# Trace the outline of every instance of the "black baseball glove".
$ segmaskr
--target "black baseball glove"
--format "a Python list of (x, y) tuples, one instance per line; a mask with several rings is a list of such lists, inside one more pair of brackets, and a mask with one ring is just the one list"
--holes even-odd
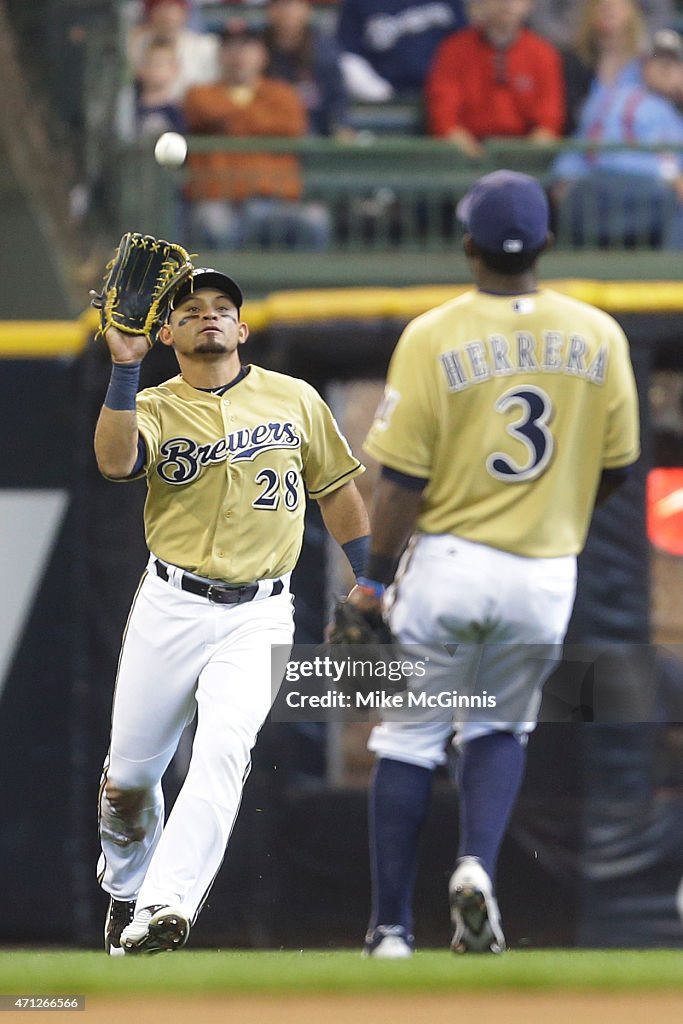
[(151, 346), (157, 339), (160, 328), (167, 321), (173, 296), (181, 284), (192, 274), (193, 268), (189, 254), (178, 244), (133, 232), (128, 232), (123, 235), (111, 261), (106, 268), (101, 293), (91, 291), (91, 303), (99, 312), (100, 323), (99, 332), (103, 334), (111, 325), (126, 334), (144, 335)]
[(405, 689), (406, 682), (397, 667), (401, 660), (397, 642), (380, 610), (363, 610), (343, 598), (337, 601), (326, 637), (330, 656), (337, 661), (347, 661), (347, 669), (336, 684), (346, 694), (366, 694), (371, 691), (379, 690), (392, 693)]
[(392, 645), (395, 641), (393, 635), (383, 616), (380, 611), (363, 611), (343, 598), (338, 600), (334, 608), (332, 621), (328, 634), (328, 641), (332, 644), (338, 645), (345, 644), (358, 644), (376, 647), (382, 645)]

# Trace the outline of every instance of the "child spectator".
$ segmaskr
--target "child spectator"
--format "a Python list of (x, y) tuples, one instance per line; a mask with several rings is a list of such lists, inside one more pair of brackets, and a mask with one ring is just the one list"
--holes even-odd
[(136, 138), (157, 137), (168, 130), (183, 133), (186, 129), (184, 115), (180, 104), (175, 98), (176, 84), (180, 69), (180, 63), (175, 46), (166, 39), (152, 39), (147, 49), (135, 83), (135, 134)]
[(449, 34), (465, 25), (467, 21), (462, 0), (342, 0), (338, 24), (338, 40), (342, 55), (342, 68), (347, 89), (353, 99), (370, 102), (386, 101), (397, 95), (412, 96), (421, 93), (436, 47)]
[(310, 131), (317, 135), (348, 137), (351, 133), (347, 95), (341, 70), (339, 49), (334, 38), (316, 29), (311, 20), (312, 7), (309, 0), (269, 0), (264, 38), (269, 54), (267, 74), (271, 77), (287, 81), (297, 88), (307, 111)]
[(532, 6), (532, 0), (476, 0), (476, 24), (451, 35), (437, 49), (426, 85), (426, 103), (430, 134), (452, 140), (469, 158), (478, 159), (483, 155), (482, 141), (495, 136), (519, 137), (541, 142), (554, 140), (561, 135), (565, 118), (564, 87), (560, 54), (552, 45), (524, 26)]
[(676, 30), (664, 29), (654, 34), (650, 54), (650, 59), (643, 64), (643, 76), (646, 86), (652, 91), (664, 97), (680, 109), (683, 92), (683, 38)]
[(179, 72), (175, 82), (174, 99), (181, 100), (189, 86), (214, 81), (217, 75), (218, 40), (215, 35), (194, 30), (189, 27), (190, 5), (188, 0), (144, 0), (144, 16), (142, 21), (131, 29), (127, 42), (127, 54), (130, 71), (133, 78), (137, 78), (143, 66), (148, 45), (152, 39), (164, 39), (176, 48), (179, 62)]
[[(250, 243), (266, 247), (281, 244), (293, 247), (318, 249), (326, 247), (329, 235), (329, 213), (322, 204), (302, 202), (302, 180), (299, 162), (295, 155), (285, 153), (216, 151), (191, 156), (188, 196), (192, 203), (191, 219), (195, 244), (219, 248), (236, 248)], [(193, 87), (188, 91), (184, 108), (189, 131), (198, 134), (230, 137), (269, 136), (300, 137), (307, 133), (306, 112), (296, 89), (288, 83), (263, 76), (269, 56), (261, 35), (241, 21), (233, 21), (225, 28), (220, 54), (220, 78), (215, 84)]]

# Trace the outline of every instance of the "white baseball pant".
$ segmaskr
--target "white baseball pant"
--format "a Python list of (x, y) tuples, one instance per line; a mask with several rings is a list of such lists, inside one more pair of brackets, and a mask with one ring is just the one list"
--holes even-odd
[[(103, 778), (118, 788), (141, 792), (134, 820), (121, 821), (102, 792), (100, 799), (101, 854), (97, 872), (103, 889), (118, 900), (137, 900), (137, 906), (180, 905), (194, 920), (220, 867), (240, 803), (243, 786), (250, 766), (250, 752), (279, 687), (280, 675), (271, 670), (271, 644), (283, 645), (286, 653), (293, 638), (293, 613), (288, 576), (283, 579), (284, 592), (266, 598), (267, 587), (248, 603), (226, 606), (186, 592), (148, 571), (143, 577), (132, 606), (124, 636), (113, 703), (111, 743)], [(184, 729), (198, 713), (198, 720), (188, 771), (165, 827), (161, 779), (173, 756)]]
[(460, 695), (487, 694), (496, 697), (495, 711), (450, 711), (441, 709), (396, 714), (373, 729), (367, 747), (377, 755), (431, 768), (445, 763), (447, 742), (455, 731), (455, 743), (464, 743), (498, 729), (515, 732), (522, 740), (534, 729), (541, 700), (542, 686), (561, 657), (562, 645), (574, 603), (576, 584), (576, 559), (572, 556), (552, 558), (527, 558), (449, 535), (420, 535), (414, 538), (403, 560), (389, 598), (392, 603), (389, 618), (392, 629), (411, 660), (428, 658), (429, 669), (423, 680), (413, 677), (409, 683), (414, 691), (435, 694), (457, 690)]

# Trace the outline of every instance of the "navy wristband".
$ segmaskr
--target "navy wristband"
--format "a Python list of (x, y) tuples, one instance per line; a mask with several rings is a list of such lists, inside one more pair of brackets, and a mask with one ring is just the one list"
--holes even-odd
[(369, 553), (370, 545), (370, 539), (368, 534), (354, 539), (343, 544), (341, 546), (350, 564), (356, 578), (364, 571)]
[(140, 373), (140, 363), (127, 364), (113, 363), (108, 389), (103, 403), (106, 408), (116, 411), (135, 411), (136, 405), (135, 400), (139, 385)]

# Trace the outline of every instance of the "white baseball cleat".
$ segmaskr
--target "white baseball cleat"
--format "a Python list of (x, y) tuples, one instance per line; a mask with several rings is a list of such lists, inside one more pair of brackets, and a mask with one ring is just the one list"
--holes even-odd
[(449, 895), (452, 923), (455, 929), (451, 945), (452, 951), (456, 953), (476, 952), (483, 953), (503, 953), (507, 947), (502, 930), (499, 910), (490, 878), (478, 858), (468, 856), (460, 860), (449, 882)]
[(371, 957), (377, 959), (389, 959), (393, 960), (410, 958), (414, 951), (414, 941), (413, 936), (408, 934), (403, 926), (378, 926), (367, 933), (362, 954), (364, 958)]
[(126, 955), (142, 953), (153, 953), (178, 950), (185, 945), (190, 932), (190, 920), (180, 908), (168, 906), (153, 906), (140, 909), (136, 912), (132, 921), (121, 934), (121, 945)]

